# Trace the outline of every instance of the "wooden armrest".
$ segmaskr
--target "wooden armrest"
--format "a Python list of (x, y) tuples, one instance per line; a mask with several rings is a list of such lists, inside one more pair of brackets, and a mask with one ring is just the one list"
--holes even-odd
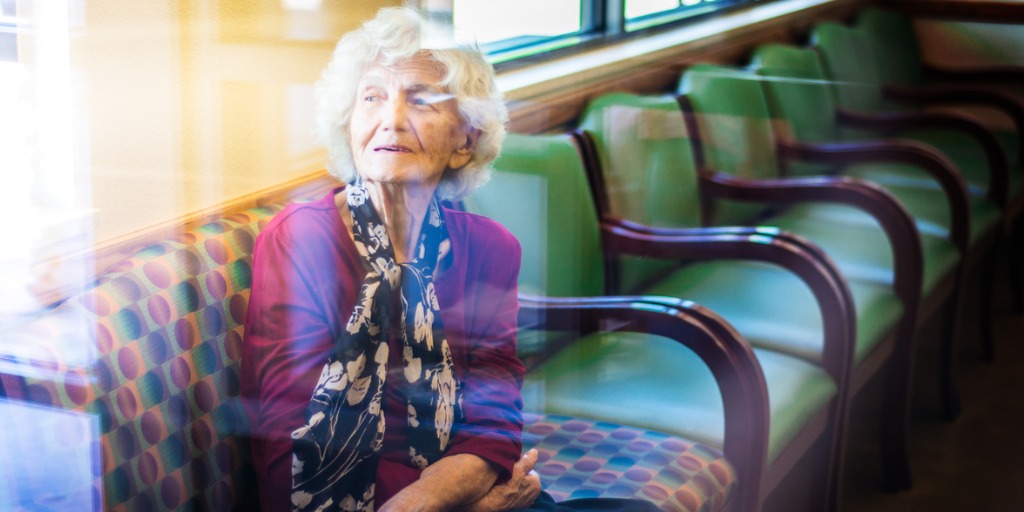
[(635, 255), (673, 260), (706, 261), (728, 259), (765, 262), (779, 266), (792, 273), (806, 284), (814, 296), (823, 318), (824, 341), (822, 354), (823, 366), (842, 388), (848, 375), (854, 351), (856, 321), (853, 300), (845, 281), (830, 261), (805, 252), (799, 246), (755, 228), (699, 229), (660, 229), (636, 230), (606, 218), (601, 222), (605, 248), (610, 255)]
[(920, 237), (914, 220), (900, 203), (882, 188), (872, 183), (848, 177), (836, 177), (792, 178), (777, 180), (746, 180), (719, 173), (701, 175), (703, 190), (716, 197), (742, 201), (792, 204), (804, 202), (830, 202), (848, 205), (866, 212), (878, 221), (890, 242), (894, 264), (894, 290), (907, 304), (916, 304), (921, 288), (923, 257)]
[(926, 172), (937, 180), (949, 203), (951, 215), (950, 240), (962, 251), (966, 251), (970, 236), (970, 207), (966, 184), (951, 160), (943, 154), (932, 147), (916, 141), (900, 140), (854, 142), (835, 144), (812, 144), (793, 141), (779, 141), (777, 151), (780, 158), (786, 161), (792, 160), (828, 164), (839, 167), (856, 164), (889, 162), (912, 165)]
[(989, 130), (978, 122), (965, 117), (948, 114), (918, 113), (869, 113), (853, 112), (840, 109), (837, 113), (837, 120), (842, 125), (860, 129), (875, 131), (885, 135), (896, 135), (910, 130), (927, 129), (934, 129), (958, 131), (969, 135), (979, 143), (984, 151), (988, 160), (990, 171), (988, 198), (1004, 209), (1008, 201), (1009, 185), (1009, 170), (1006, 156), (999, 142)]
[[(970, 88), (962, 86), (949, 86), (918, 88), (907, 87), (890, 84), (883, 87), (883, 95), (888, 98), (908, 103), (922, 105), (959, 105), (988, 107), (1000, 111), (1011, 119), (1016, 129), (1018, 136), (1024, 135), (1024, 101), (1013, 95), (1001, 91)], [(1018, 150), (1020, 161), (1024, 161), (1024, 144), (1019, 144)]]
[(814, 258), (821, 264), (821, 268), (833, 272), (833, 277), (837, 282), (845, 279), (838, 270), (829, 256), (817, 245), (802, 236), (770, 226), (719, 226), (695, 228), (675, 228), (657, 227), (640, 224), (626, 219), (607, 219), (607, 223), (616, 224), (635, 232), (653, 235), (673, 236), (682, 233), (692, 232), (707, 235), (729, 235), (746, 236), (752, 240), (756, 240), (762, 237), (771, 237), (785, 242)]
[[(767, 389), (759, 363), (749, 345), (722, 319), (707, 309), (691, 303), (679, 302), (674, 304), (660, 303), (655, 298), (631, 297), (555, 298), (520, 295), (520, 324), (530, 324), (540, 317), (546, 329), (569, 330), (585, 327), (584, 333), (600, 329), (621, 332), (635, 332), (666, 337), (694, 351), (709, 367), (721, 391), (725, 418), (724, 455), (736, 468), (738, 482), (759, 482), (767, 460), (769, 413)], [(739, 494), (750, 503), (741, 504), (742, 510), (758, 510), (759, 488), (750, 488)]]

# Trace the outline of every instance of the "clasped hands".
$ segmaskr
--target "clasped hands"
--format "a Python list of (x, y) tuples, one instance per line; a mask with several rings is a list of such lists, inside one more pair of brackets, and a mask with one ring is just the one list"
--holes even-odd
[(514, 464), (512, 474), (508, 481), (495, 485), (496, 472), (483, 459), (467, 454), (446, 457), (424, 470), (420, 480), (406, 488), (380, 507), (378, 512), (427, 512), (455, 510), (461, 512), (501, 512), (531, 506), (541, 493), (540, 477), (534, 469), (537, 463), (539, 454), (536, 449), (530, 449)]
[(534, 469), (538, 460), (538, 450), (530, 449), (514, 464), (512, 475), (508, 481), (494, 486), (482, 499), (463, 509), (467, 512), (500, 512), (517, 508), (527, 507), (535, 501), (541, 492), (541, 484), (539, 475)]

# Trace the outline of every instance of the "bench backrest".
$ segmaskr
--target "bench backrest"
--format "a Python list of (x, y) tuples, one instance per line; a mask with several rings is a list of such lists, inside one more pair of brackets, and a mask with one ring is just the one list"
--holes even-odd
[[(248, 423), (237, 401), (242, 334), (251, 278), (251, 253), (258, 230), (284, 205), (257, 208), (229, 216), (140, 251), (99, 278), (95, 286), (71, 298), (9, 335), (27, 350), (2, 362), (22, 375), (6, 372), (0, 376), (9, 397), (86, 414), (98, 420), (101, 462), (92, 494), (104, 510), (169, 510), (183, 507), (204, 510), (254, 510), (249, 452), (245, 437)], [(82, 354), (81, 360), (68, 360), (67, 354)]]

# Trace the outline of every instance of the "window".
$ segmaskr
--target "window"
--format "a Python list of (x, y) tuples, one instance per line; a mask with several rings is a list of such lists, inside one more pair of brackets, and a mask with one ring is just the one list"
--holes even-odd
[(17, 50), (16, 21), (14, 0), (0, 0), (0, 62), (17, 60)]
[(460, 37), (476, 41), (495, 64), (573, 46), (590, 41), (615, 38), (625, 34), (670, 24), (738, 5), (753, 3), (758, 0), (520, 0), (514, 3), (503, 0), (419, 0), (419, 7), (435, 18), (452, 25), (454, 30)]
[(577, 44), (596, 29), (594, 16), (588, 16), (584, 9), (584, 2), (577, 0), (521, 0), (517, 3), (504, 0), (454, 0), (451, 14), (452, 24), (457, 34), (478, 41), (484, 51), (500, 62)]
[(624, 0), (624, 18), (626, 31), (634, 31), (665, 24), (720, 10), (730, 6), (745, 3), (751, 3), (750, 0)]
[[(87, 280), (89, 262), (69, 259), (58, 265), (37, 269), (37, 263), (92, 247), (91, 229), (90, 184), (81, 165), (81, 155), (84, 150), (79, 120), (81, 106), (75, 102), (79, 82), (71, 65), (71, 38), (83, 15), (81, 2), (25, 2), (0, 1), (0, 113), (0, 192), (0, 217), (13, 220), (5, 226), (4, 243), (0, 245), (0, 328), (7, 328), (31, 317), (42, 305), (35, 291), (78, 288)], [(27, 349), (8, 340), (0, 340), (0, 355)]]

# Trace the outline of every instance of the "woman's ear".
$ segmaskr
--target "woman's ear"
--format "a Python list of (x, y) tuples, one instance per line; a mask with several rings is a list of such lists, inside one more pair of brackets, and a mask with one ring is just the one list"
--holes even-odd
[(464, 150), (471, 153), (475, 148), (475, 146), (482, 132), (479, 129), (471, 128), (467, 130), (466, 136), (465, 143), (460, 150)]
[(465, 139), (464, 143), (453, 152), (449, 165), (450, 169), (458, 169), (466, 165), (472, 157), (475, 147), (480, 135), (480, 130), (471, 128), (466, 133)]

